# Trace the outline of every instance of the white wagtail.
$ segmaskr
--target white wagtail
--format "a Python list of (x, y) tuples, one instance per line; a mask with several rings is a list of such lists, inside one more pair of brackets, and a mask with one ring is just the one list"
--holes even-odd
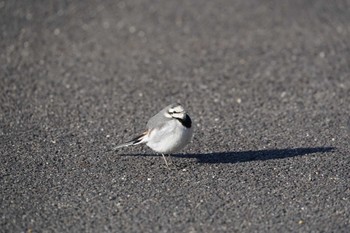
[(147, 130), (142, 134), (132, 140), (120, 145), (116, 146), (115, 149), (121, 148), (122, 147), (144, 143), (153, 150), (162, 154), (165, 163), (167, 167), (168, 164), (164, 154), (168, 154), (176, 152), (184, 148), (190, 141), (192, 137), (193, 133), (193, 129), (192, 122), (189, 116), (181, 105), (177, 104), (173, 104), (168, 106), (151, 118), (149, 120), (147, 124)]

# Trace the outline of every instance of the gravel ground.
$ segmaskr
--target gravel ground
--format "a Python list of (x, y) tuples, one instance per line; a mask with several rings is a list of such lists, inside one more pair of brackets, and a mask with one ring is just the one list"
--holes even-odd
[[(0, 232), (350, 232), (350, 41), (350, 1), (303, 0), (171, 1), (134, 0), (130, 1), (18, 1), (0, 1), (1, 50), (0, 57), (0, 171), (1, 194)], [(194, 122), (195, 135), (191, 144), (178, 155), (173, 155), (171, 168), (167, 169), (162, 158), (145, 146), (137, 146), (116, 151), (110, 150), (113, 146), (131, 138), (144, 130), (147, 120), (165, 106), (174, 102), (180, 102), (185, 106)]]

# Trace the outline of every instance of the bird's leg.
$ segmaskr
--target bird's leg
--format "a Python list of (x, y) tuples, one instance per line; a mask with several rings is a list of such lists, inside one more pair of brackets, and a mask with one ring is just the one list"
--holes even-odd
[(164, 160), (167, 167), (169, 168), (168, 163), (163, 153), (162, 156)]

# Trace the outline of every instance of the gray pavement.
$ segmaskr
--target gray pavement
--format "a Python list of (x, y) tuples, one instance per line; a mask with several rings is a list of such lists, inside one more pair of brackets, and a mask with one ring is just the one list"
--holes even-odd
[[(350, 1), (307, 0), (169, 1), (138, 0), (134, 1), (9, 1), (0, 1), (1, 52), (0, 57), (0, 204), (0, 232), (350, 232), (350, 39)], [(164, 165), (163, 159), (145, 146), (141, 146), (112, 151), (113, 146), (130, 138), (143, 131), (148, 118), (172, 102), (180, 102), (187, 108), (194, 122), (195, 136), (192, 143), (180, 153), (171, 157), (173, 164), (169, 170)]]

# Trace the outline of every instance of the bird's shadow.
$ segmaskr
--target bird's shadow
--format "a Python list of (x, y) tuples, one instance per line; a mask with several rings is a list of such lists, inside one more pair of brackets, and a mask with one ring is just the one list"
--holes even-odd
[[(209, 153), (187, 154), (175, 154), (171, 156), (181, 158), (195, 158), (200, 163), (236, 163), (243, 162), (272, 160), (289, 158), (299, 156), (304, 156), (309, 154), (322, 153), (332, 152), (337, 148), (333, 147), (303, 147), (299, 148), (274, 149), (256, 150), (243, 151), (233, 152), (217, 152)], [(124, 154), (124, 156), (159, 156), (156, 154)]]

